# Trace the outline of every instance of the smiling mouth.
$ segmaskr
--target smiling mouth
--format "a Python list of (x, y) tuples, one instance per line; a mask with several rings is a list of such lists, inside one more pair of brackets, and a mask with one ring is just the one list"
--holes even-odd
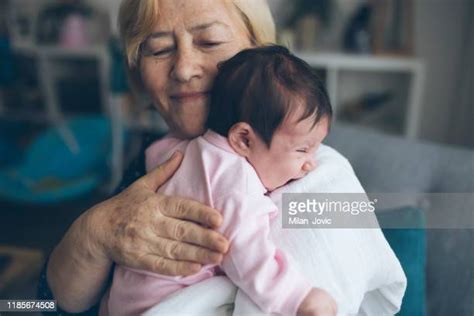
[(191, 93), (184, 93), (170, 96), (172, 100), (183, 101), (189, 101), (204, 98), (208, 96), (208, 93), (206, 92), (195, 92)]

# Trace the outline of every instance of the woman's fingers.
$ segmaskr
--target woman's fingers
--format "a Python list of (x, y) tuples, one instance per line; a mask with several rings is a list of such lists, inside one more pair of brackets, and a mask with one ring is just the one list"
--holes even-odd
[(183, 156), (182, 152), (176, 151), (168, 160), (138, 180), (143, 182), (147, 187), (154, 191), (155, 191), (164, 183), (171, 177), (178, 168), (181, 163)]
[(149, 244), (148, 249), (150, 253), (173, 260), (180, 261), (190, 261), (202, 264), (218, 264), (222, 261), (223, 257), (221, 253), (212, 251), (208, 249), (176, 241), (158, 237), (153, 242)]
[(176, 171), (182, 159), (182, 154), (178, 152), (167, 162), (138, 180), (123, 192), (109, 201), (107, 205), (108, 212), (100, 212), (103, 231), (100, 243), (108, 257), (119, 264), (169, 275), (187, 275), (195, 273), (201, 268), (201, 264), (216, 264), (220, 262), (228, 248), (229, 244), (225, 237), (211, 229), (219, 226), (223, 220), (219, 212), (209, 207), (197, 202), (177, 197), (165, 196), (155, 192)]
[[(195, 223), (183, 221), (172, 218), (168, 218), (164, 217), (157, 223), (156, 234), (162, 237), (170, 239), (174, 241), (179, 241), (185, 243), (192, 244), (206, 248), (202, 250), (212, 250), (221, 253), (226, 253), (229, 246), (227, 239), (216, 231), (204, 227)], [(193, 257), (187, 258), (178, 258), (181, 259), (193, 259)]]
[(163, 215), (178, 219), (191, 221), (213, 228), (218, 228), (222, 222), (222, 217), (220, 213), (214, 209), (210, 207), (195, 201), (182, 198), (162, 196), (163, 200), (160, 204), (160, 210)]
[(202, 267), (202, 265), (193, 262), (179, 261), (171, 260), (163, 257), (157, 256), (150, 254), (148, 254), (140, 258), (141, 263), (142, 267), (140, 268), (148, 271), (166, 275), (175, 276), (179, 275), (184, 276), (191, 275), (197, 273)]

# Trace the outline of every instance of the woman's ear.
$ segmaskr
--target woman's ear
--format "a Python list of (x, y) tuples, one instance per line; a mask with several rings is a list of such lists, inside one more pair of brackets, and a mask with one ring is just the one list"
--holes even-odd
[(240, 122), (233, 125), (230, 129), (228, 133), (228, 141), (230, 145), (234, 150), (238, 154), (241, 156), (246, 157), (250, 154), (254, 140), (255, 134), (251, 126), (247, 123), (243, 122)]

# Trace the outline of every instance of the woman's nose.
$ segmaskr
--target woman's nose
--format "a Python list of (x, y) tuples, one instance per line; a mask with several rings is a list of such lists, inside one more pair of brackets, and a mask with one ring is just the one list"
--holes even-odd
[(192, 47), (185, 47), (181, 48), (178, 48), (176, 52), (174, 64), (172, 68), (171, 73), (172, 78), (180, 82), (188, 82), (192, 79), (196, 77), (200, 77), (202, 74), (202, 69), (200, 63), (199, 54), (194, 51)]

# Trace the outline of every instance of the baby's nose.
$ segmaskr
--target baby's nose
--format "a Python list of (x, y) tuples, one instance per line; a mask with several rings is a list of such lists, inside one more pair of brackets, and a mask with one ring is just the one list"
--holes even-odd
[(311, 159), (307, 161), (303, 164), (302, 170), (305, 172), (309, 172), (315, 169), (316, 163), (314, 159)]

